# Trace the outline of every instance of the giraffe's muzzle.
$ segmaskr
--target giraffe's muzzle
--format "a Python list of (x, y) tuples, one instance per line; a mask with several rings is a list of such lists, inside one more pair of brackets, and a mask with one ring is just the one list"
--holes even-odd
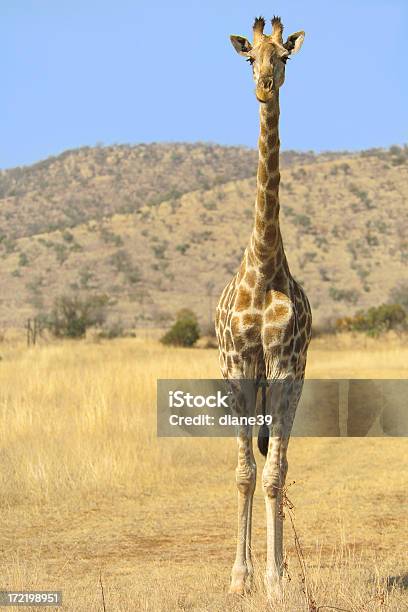
[(258, 81), (256, 88), (256, 97), (260, 103), (265, 103), (272, 99), (274, 91), (274, 84), (273, 77), (266, 76), (268, 77), (261, 77)]
[(266, 76), (268, 77), (261, 77), (258, 82), (258, 88), (262, 88), (266, 91), (272, 91), (273, 89), (273, 77), (272, 77)]

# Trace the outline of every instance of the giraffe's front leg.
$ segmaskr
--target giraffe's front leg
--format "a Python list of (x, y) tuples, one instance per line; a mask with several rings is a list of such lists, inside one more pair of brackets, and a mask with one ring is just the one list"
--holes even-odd
[(238, 524), (236, 558), (232, 569), (231, 576), (230, 593), (244, 594), (245, 588), (251, 586), (253, 571), (251, 555), (251, 533), (252, 503), (256, 480), (256, 465), (253, 453), (252, 444), (252, 431), (249, 427), (241, 430), (237, 439), (238, 445), (238, 464), (236, 470), (236, 480), (238, 491)]
[(247, 522), (246, 545), (246, 559), (248, 574), (246, 582), (246, 588), (248, 591), (252, 590), (253, 586), (254, 569), (252, 559), (252, 517), (253, 497), (255, 488), (256, 480), (256, 466), (255, 459), (253, 456), (253, 463), (255, 471), (255, 480), (254, 489), (250, 497), (248, 507)]
[(263, 471), (262, 482), (264, 493), (266, 510), (267, 528), (267, 557), (265, 581), (268, 597), (276, 597), (282, 594), (281, 580), (283, 573), (283, 525), (282, 502), (282, 492), (284, 485), (287, 471), (286, 450), (286, 442), (279, 436), (270, 437), (268, 453)]

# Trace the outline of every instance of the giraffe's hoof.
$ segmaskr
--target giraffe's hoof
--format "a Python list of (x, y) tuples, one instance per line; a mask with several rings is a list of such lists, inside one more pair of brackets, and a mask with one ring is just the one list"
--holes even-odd
[(284, 592), (283, 586), (281, 581), (279, 577), (274, 576), (272, 577), (267, 575), (265, 578), (265, 584), (267, 596), (269, 601), (277, 602), (281, 602), (283, 600)]
[(238, 579), (232, 580), (229, 589), (229, 593), (242, 596), (251, 594), (255, 589), (255, 583), (254, 578), (252, 573), (248, 573), (244, 579)]
[(231, 583), (229, 589), (229, 594), (231, 595), (235, 595), (244, 596), (245, 594), (245, 585), (241, 583)]
[(246, 590), (246, 582), (248, 575), (248, 571), (246, 565), (234, 565), (231, 575), (231, 580), (229, 590), (229, 594), (235, 594), (243, 596)]

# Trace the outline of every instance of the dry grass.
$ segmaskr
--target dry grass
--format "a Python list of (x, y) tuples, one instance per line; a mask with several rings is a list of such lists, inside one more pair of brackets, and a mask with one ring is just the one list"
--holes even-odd
[(408, 378), (408, 339), (406, 335), (399, 336), (393, 332), (389, 333), (380, 339), (370, 338), (363, 334), (349, 333), (324, 336), (313, 341), (309, 355), (307, 367), (307, 377), (312, 378), (360, 378), (387, 379)]
[[(219, 377), (216, 351), (165, 348), (155, 342), (133, 339), (99, 343), (69, 342), (27, 349), (19, 342), (1, 346), (0, 391), (1, 504), (2, 526), (0, 562), (3, 588), (63, 589), (66, 610), (103, 610), (99, 576), (101, 572), (107, 610), (139, 610), (250, 611), (267, 609), (261, 578), (265, 554), (265, 535), (262, 491), (257, 486), (254, 515), (254, 546), (258, 569), (258, 589), (251, 598), (231, 600), (226, 593), (235, 545), (235, 441), (230, 439), (156, 439), (155, 386), (156, 378)], [(404, 536), (406, 532), (406, 439), (308, 439), (296, 438), (290, 444), (288, 480), (297, 480), (289, 494), (296, 507), (296, 523), (306, 560), (308, 575), (316, 602), (358, 612), (373, 610), (404, 610), (407, 606), (406, 590), (399, 587), (387, 588), (387, 578), (407, 575), (407, 560)], [(356, 351), (339, 347), (327, 349), (320, 339), (311, 350), (308, 375), (313, 377), (334, 376), (407, 377), (408, 349), (378, 345)], [(306, 609), (290, 524), (286, 524), (286, 544), (291, 581), (287, 586), (284, 603), (274, 605), (273, 610), (296, 612)]]

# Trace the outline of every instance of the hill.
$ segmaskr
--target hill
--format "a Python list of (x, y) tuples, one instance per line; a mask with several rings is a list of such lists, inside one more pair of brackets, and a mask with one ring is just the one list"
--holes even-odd
[[(217, 145), (176, 143), (166, 144), (154, 144), (133, 146), (85, 147), (68, 151), (27, 167), (20, 167), (0, 172), (0, 235), (6, 235), (10, 238), (33, 235), (58, 229), (73, 227), (88, 220), (119, 213), (133, 213), (145, 204), (153, 205), (197, 189), (207, 189), (229, 181), (255, 176), (257, 155), (256, 151), (242, 147), (221, 147)], [(282, 161), (285, 166), (315, 157), (310, 153), (285, 152)]]
[[(251, 231), (255, 190), (256, 152), (250, 149), (212, 145), (177, 143), (78, 149), (29, 167), (3, 171), (0, 175), (0, 262), (1, 284), (0, 321), (2, 326), (22, 325), (26, 317), (48, 308), (56, 295), (75, 292), (105, 292), (112, 298), (112, 318), (122, 318), (127, 325), (157, 324), (171, 318), (179, 308), (187, 306), (197, 312), (202, 323), (209, 323), (218, 296), (224, 284), (236, 270)], [(402, 281), (402, 272), (408, 258), (408, 243), (406, 213), (408, 166), (407, 148), (393, 147), (389, 150), (372, 150), (359, 153), (321, 154), (287, 152), (282, 155), (281, 211), (283, 237), (292, 272), (304, 285), (310, 297), (316, 323), (321, 324), (359, 309), (384, 302)]]

